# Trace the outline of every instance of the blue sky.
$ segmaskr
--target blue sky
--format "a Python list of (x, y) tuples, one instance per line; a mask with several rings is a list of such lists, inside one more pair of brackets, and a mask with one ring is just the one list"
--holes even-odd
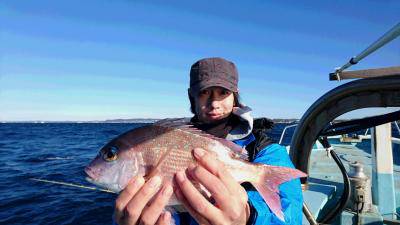
[[(189, 79), (188, 74), (191, 65), (200, 58), (218, 56), (226, 58), (236, 63), (240, 74), (239, 86), (243, 102), (252, 107), (255, 115), (273, 118), (300, 118), (310, 105), (327, 91), (343, 83), (328, 81), (328, 74), (336, 67), (343, 65), (350, 57), (359, 53), (400, 21), (400, 0), (377, 1), (196, 1), (56, 1), (2, 0), (0, 4), (0, 121), (47, 120), (97, 120), (123, 118), (160, 118), (190, 116), (187, 92)], [(400, 65), (400, 37), (351, 68), (359, 69)], [(365, 115), (361, 112), (350, 115), (356, 117)]]

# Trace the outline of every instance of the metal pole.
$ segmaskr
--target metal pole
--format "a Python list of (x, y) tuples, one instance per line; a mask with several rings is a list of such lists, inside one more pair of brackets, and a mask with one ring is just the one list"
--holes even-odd
[(372, 176), (372, 184), (373, 204), (377, 205), (378, 209), (380, 213), (384, 219), (393, 219), (396, 212), (395, 191), (394, 179), (393, 174), (393, 157), (391, 137), (391, 122), (386, 124), (380, 125), (372, 129), (371, 136)]
[(283, 138), (287, 128), (293, 127), (298, 125), (299, 124), (294, 124), (292, 125), (286, 126), (283, 131), (282, 133), (278, 144), (281, 144), (283, 140)]
[(338, 69), (334, 70), (336, 71), (330, 74), (330, 79), (333, 80), (340, 80), (340, 73), (344, 70), (357, 63), (364, 58), (384, 45), (389, 42), (396, 38), (400, 35), (400, 23), (396, 25), (390, 30), (381, 37), (358, 55), (351, 58), (348, 63), (347, 63)]
[(314, 218), (310, 210), (306, 204), (307, 203), (303, 202), (303, 212), (306, 218), (310, 224), (311, 225), (318, 225), (318, 223)]
[(397, 122), (398, 121), (394, 121), (394, 123), (397, 129), (399, 136), (400, 134), (400, 128)]

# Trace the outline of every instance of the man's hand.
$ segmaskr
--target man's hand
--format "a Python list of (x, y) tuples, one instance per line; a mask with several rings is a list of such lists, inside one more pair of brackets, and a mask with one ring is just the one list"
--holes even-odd
[(163, 212), (163, 210), (167, 204), (170, 197), (173, 191), (171, 184), (167, 184), (161, 185), (162, 182), (160, 176), (154, 176), (145, 183), (144, 178), (140, 176), (133, 179), (119, 195), (115, 203), (115, 207), (114, 218), (117, 224), (122, 225), (133, 225), (138, 224), (151, 225), (155, 224), (164, 225), (169, 225), (171, 220), (171, 214), (167, 211)]
[[(235, 181), (231, 174), (226, 169), (222, 163), (202, 149), (198, 148), (194, 150), (194, 155), (199, 164), (198, 166), (191, 166), (186, 171), (182, 171), (176, 174), (176, 180), (177, 186), (175, 190), (175, 194), (189, 212), (197, 221), (200, 225), (207, 224), (211, 224), (215, 225), (226, 224), (245, 225), (249, 217), (250, 211), (247, 201), (247, 194), (243, 187)], [(193, 179), (204, 186), (211, 193), (211, 197), (216, 202), (213, 204), (203, 195), (196, 189), (192, 182), (188, 179), (187, 174)]]

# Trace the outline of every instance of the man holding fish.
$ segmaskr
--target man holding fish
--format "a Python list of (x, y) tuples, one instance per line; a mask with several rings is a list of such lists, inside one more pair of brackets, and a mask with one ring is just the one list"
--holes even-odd
[[(92, 163), (86, 171), (91, 178), (97, 183), (117, 191), (123, 189), (116, 200), (114, 218), (118, 224), (188, 224), (233, 224), (241, 225), (250, 224), (301, 224), (302, 216), (302, 193), (299, 179), (294, 179), (306, 175), (295, 170), (284, 147), (276, 144), (272, 144), (263, 132), (255, 132), (249, 107), (242, 105), (239, 100), (238, 75), (236, 67), (233, 63), (222, 58), (205, 58), (192, 65), (190, 73), (190, 87), (188, 91), (192, 111), (194, 116), (189, 123), (175, 120), (164, 120), (156, 123), (152, 126), (122, 135), (123, 139), (136, 140), (135, 144), (125, 141), (115, 140), (103, 147), (97, 160)], [(131, 156), (136, 153), (133, 161), (126, 162), (122, 161), (124, 173), (136, 174), (134, 178), (121, 176), (114, 172), (111, 164), (107, 166), (108, 174), (113, 174), (111, 178), (104, 179), (97, 177), (105, 168), (101, 160), (110, 162)], [(187, 212), (171, 212), (164, 210), (167, 205), (183, 205)], [(111, 179), (116, 180), (113, 184), (105, 185)], [(138, 138), (147, 134), (148, 138)]]

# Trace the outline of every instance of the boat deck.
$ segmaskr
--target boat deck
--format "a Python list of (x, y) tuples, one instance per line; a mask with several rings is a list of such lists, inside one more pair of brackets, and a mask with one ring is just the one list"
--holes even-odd
[[(316, 218), (320, 213), (324, 215), (324, 209), (320, 209), (326, 202), (335, 203), (335, 200), (329, 200), (340, 198), (343, 187), (343, 181), (342, 176), (338, 167), (332, 158), (328, 157), (326, 151), (322, 150), (314, 150), (311, 155), (310, 163), (309, 182), (309, 189), (304, 192), (304, 200)], [(372, 169), (371, 144), (370, 140), (363, 140), (362, 142), (350, 143), (343, 143), (338, 139), (329, 139), (330, 142), (335, 151), (342, 161), (345, 166), (347, 171), (349, 171), (349, 163), (356, 161), (362, 163), (364, 166), (364, 172), (371, 180)], [(395, 186), (397, 214), (400, 214), (400, 190), (400, 177), (400, 144), (393, 144), (394, 171), (393, 172)], [(304, 224), (307, 224), (305, 218), (303, 218)]]

